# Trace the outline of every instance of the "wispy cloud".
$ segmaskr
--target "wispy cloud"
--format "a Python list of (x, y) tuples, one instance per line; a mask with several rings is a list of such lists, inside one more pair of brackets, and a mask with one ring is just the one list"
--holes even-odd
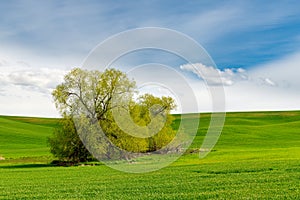
[(212, 67), (208, 67), (202, 64), (190, 64), (181, 66), (181, 69), (192, 73), (198, 75), (198, 80), (194, 79), (193, 86), (201, 108), (199, 111), (207, 110), (210, 106), (209, 100), (210, 95), (202, 89), (204, 81), (203, 80), (206, 74), (207, 79), (210, 81), (214, 79), (219, 80), (218, 85), (224, 85), (224, 88), (226, 96), (226, 111), (248, 111), (271, 110), (298, 110), (299, 108), (300, 92), (299, 94), (300, 82), (298, 75), (300, 59), (300, 52), (299, 52), (265, 64), (254, 67), (248, 70), (232, 68), (227, 68), (223, 70), (216, 69)]
[(278, 85), (274, 82), (274, 81), (269, 78), (260, 78), (261, 84), (264, 85), (273, 86), (273, 87)]
[[(30, 103), (34, 105), (43, 103), (55, 111), (50, 95), (50, 90), (61, 81), (64, 73), (70, 68), (79, 66), (91, 49), (111, 35), (133, 28), (148, 26), (164, 27), (174, 29), (190, 36), (205, 47), (220, 69), (200, 64), (202, 60), (192, 62), (200, 69), (196, 70), (188, 65), (182, 65), (182, 70), (192, 73), (201, 79), (205, 78), (210, 84), (227, 86), (229, 108), (242, 110), (248, 106), (254, 109), (256, 104), (260, 108), (269, 101), (274, 102), (267, 104), (274, 109), (288, 105), (296, 105), (296, 100), (300, 85), (299, 73), (300, 54), (295, 52), (299, 52), (300, 40), (299, 32), (300, 20), (299, 1), (295, 0), (289, 1), (264, 2), (256, 0), (252, 1), (189, 1), (183, 2), (179, 0), (153, 1), (141, 1), (137, 2), (127, 1), (57, 1), (11, 1), (1, 2), (0, 11), (0, 94), (2, 94), (0, 110), (10, 113), (6, 106), (31, 113)], [(149, 61), (165, 64), (171, 66), (178, 66), (184, 63), (182, 59), (166, 56), (148, 57), (142, 52), (134, 58), (120, 59), (118, 66), (139, 65)], [(209, 107), (209, 97), (202, 98), (205, 92), (201, 91), (196, 94), (202, 99), (207, 99), (201, 108)], [(178, 49), (183, 48), (179, 40), (177, 44)], [(28, 110), (25, 109), (25, 102), (21, 99), (26, 99)], [(14, 97), (13, 93), (18, 93), (22, 96)], [(198, 78), (195, 88), (200, 87)]]
[[(292, 27), (300, 23), (299, 2), (294, 0), (290, 3), (280, 2), (266, 3), (259, 1), (247, 2), (243, 1), (209, 2), (195, 1), (191, 2), (167, 1), (162, 2), (158, 1), (125, 2), (95, 1), (84, 2), (76, 1), (49, 1), (45, 2), (31, 1), (20, 2), (8, 1), (1, 4), (0, 11), (0, 34), (1, 46), (12, 48), (12, 54), (16, 48), (29, 49), (34, 54), (38, 53), (41, 55), (54, 58), (72, 56), (74, 60), (80, 55), (82, 60), (91, 49), (106, 38), (113, 34), (133, 28), (147, 26), (158, 26), (175, 29), (191, 36), (206, 47), (220, 67), (224, 67), (234, 64), (247, 67), (260, 62), (260, 60), (267, 61), (283, 53), (289, 53), (299, 46), (298, 33), (297, 29), (290, 31)], [(281, 47), (281, 51), (277, 51), (273, 44)]]
[(299, 62), (300, 64), (300, 51), (295, 53), (294, 53), (279, 59), (274, 60), (268, 63), (267, 63), (253, 67), (253, 68), (248, 70), (249, 76), (253, 77), (252, 78), (258, 80), (256, 79), (264, 80), (265, 84), (267, 81), (269, 85), (271, 85), (279, 87), (287, 90), (291, 90), (295, 92), (299, 91), (300, 85), (299, 73), (300, 67)]

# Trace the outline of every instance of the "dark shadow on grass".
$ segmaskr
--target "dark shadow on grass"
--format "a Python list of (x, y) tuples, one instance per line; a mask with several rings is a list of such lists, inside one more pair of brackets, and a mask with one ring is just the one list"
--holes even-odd
[(17, 164), (13, 165), (7, 165), (1, 166), (0, 164), (0, 169), (24, 169), (29, 168), (27, 169), (34, 168), (40, 168), (49, 167), (53, 167), (56, 165), (50, 164)]
[(62, 162), (64, 163), (58, 163), (52, 164), (54, 163), (46, 164), (8, 164), (0, 165), (0, 169), (30, 169), (37, 168), (60, 167), (70, 167), (87, 166), (96, 166), (105, 165), (102, 163), (74, 163), (66, 163)]

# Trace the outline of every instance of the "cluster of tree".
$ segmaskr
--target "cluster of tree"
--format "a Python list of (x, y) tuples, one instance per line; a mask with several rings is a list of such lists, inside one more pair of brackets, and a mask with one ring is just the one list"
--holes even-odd
[[(176, 134), (171, 125), (173, 121), (170, 111), (175, 108), (174, 100), (170, 97), (156, 97), (150, 94), (147, 94), (137, 97), (136, 85), (134, 81), (129, 79), (125, 73), (115, 69), (108, 69), (103, 72), (83, 70), (79, 68), (75, 68), (64, 77), (64, 82), (56, 87), (52, 94), (54, 98), (56, 106), (63, 117), (60, 125), (54, 132), (53, 136), (49, 138), (49, 142), (52, 154), (62, 160), (75, 162), (86, 161), (92, 157), (85, 144), (80, 137), (78, 131), (81, 127), (76, 127), (73, 121), (74, 117), (84, 116), (85, 122), (89, 126), (95, 124), (99, 125), (108, 139), (111, 143), (107, 145), (101, 142), (102, 147), (98, 147), (106, 157), (110, 159), (112, 155), (109, 149), (113, 144), (123, 150), (130, 152), (140, 153), (157, 151), (168, 144), (172, 140)], [(89, 132), (83, 137), (92, 137)], [(99, 137), (93, 140), (101, 140)]]

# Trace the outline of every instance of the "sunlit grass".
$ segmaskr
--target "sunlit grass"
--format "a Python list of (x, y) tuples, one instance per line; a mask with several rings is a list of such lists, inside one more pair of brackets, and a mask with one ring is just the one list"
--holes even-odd
[[(0, 117), (0, 155), (9, 159), (0, 162), (0, 198), (7, 199), (142, 199), (300, 199), (300, 112), (257, 112), (255, 113), (228, 113), (222, 135), (211, 153), (203, 159), (199, 159), (198, 153), (187, 153), (171, 165), (163, 169), (148, 173), (132, 174), (116, 171), (104, 165), (67, 167), (55, 167), (49, 164), (52, 158), (46, 145), (46, 138), (51, 134), (56, 120), (42, 119)], [(191, 149), (196, 149), (200, 148), (208, 126), (210, 118), (210, 114), (201, 114), (200, 125)], [(198, 113), (185, 116), (191, 120), (197, 120)], [(178, 120), (174, 126), (178, 126)]]

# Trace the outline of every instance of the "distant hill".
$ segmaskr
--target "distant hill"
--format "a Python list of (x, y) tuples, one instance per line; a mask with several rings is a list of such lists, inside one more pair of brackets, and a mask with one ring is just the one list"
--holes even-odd
[(49, 149), (47, 145), (47, 138), (53, 133), (53, 128), (57, 126), (59, 119), (47, 118), (18, 117), (12, 116), (0, 116), (0, 156), (6, 158), (34, 157), (41, 156), (50, 156)]
[[(225, 150), (233, 151), (236, 149), (240, 151), (245, 150), (271, 149), (299, 147), (300, 137), (300, 111), (286, 111), (284, 112), (253, 112), (227, 113), (226, 118), (225, 125), (219, 141), (214, 149), (218, 151)], [(36, 157), (47, 157), (51, 156), (47, 143), (47, 139), (52, 133), (54, 128), (58, 125), (59, 119), (47, 118), (19, 117), (11, 116), (0, 116), (0, 157), (9, 158)], [(200, 114), (200, 126), (191, 148), (196, 149), (201, 147), (202, 141), (207, 131), (210, 119), (210, 114)], [(192, 120), (198, 120), (199, 114), (188, 114), (184, 116)], [(174, 115), (176, 120), (173, 128), (177, 128), (180, 122), (180, 115)]]

